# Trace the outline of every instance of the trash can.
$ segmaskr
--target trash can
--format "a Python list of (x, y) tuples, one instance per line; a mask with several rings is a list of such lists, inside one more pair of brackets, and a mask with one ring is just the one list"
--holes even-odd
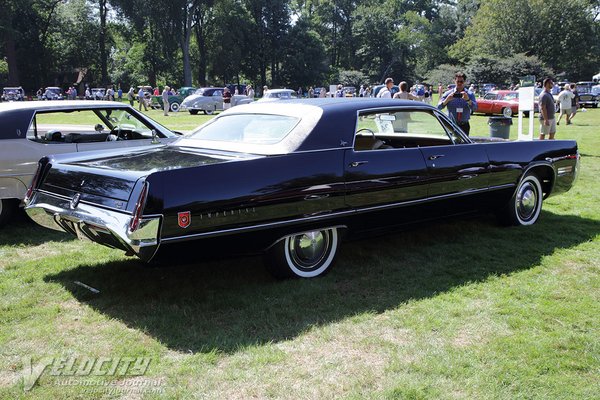
[(510, 133), (510, 127), (512, 124), (512, 118), (501, 116), (495, 116), (493, 117), (489, 117), (488, 122), (489, 127), (490, 125), (490, 137), (509, 139)]

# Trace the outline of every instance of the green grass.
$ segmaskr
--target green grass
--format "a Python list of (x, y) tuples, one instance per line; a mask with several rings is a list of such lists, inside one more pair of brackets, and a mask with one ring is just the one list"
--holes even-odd
[[(84, 386), (57, 386), (57, 378), (46, 371), (32, 390), (25, 393), (22, 383), (23, 357), (32, 356), (34, 364), (44, 357), (65, 356), (115, 357), (142, 356), (153, 358), (145, 379), (164, 379), (164, 394), (142, 393), (141, 398), (209, 398), (490, 399), (600, 399), (600, 211), (598, 205), (600, 162), (600, 109), (577, 115), (572, 126), (559, 126), (557, 138), (577, 138), (583, 155), (580, 179), (569, 193), (546, 200), (540, 221), (531, 228), (500, 228), (491, 217), (441, 223), (410, 231), (344, 243), (335, 268), (327, 276), (313, 280), (275, 281), (263, 270), (260, 257), (234, 258), (166, 268), (149, 268), (115, 250), (78, 241), (65, 234), (42, 229), (22, 219), (0, 232), (0, 398), (137, 398), (126, 393), (89, 395)], [(161, 120), (168, 128), (204, 117), (179, 114)], [(487, 117), (474, 116), (472, 134), (488, 132)], [(77, 280), (100, 290), (97, 295), (75, 284)]]

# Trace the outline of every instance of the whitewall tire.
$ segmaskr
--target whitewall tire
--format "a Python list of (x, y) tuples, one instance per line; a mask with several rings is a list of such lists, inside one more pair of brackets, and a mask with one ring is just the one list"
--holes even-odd
[(278, 278), (313, 278), (325, 274), (333, 264), (340, 245), (340, 236), (337, 228), (329, 228), (325, 229), (305, 232), (288, 236), (282, 239), (269, 249), (266, 255), (266, 264), (269, 271), (272, 275)]
[(538, 219), (542, 209), (543, 196), (542, 187), (539, 178), (534, 174), (527, 174), (521, 181), (507, 206), (499, 214), (500, 221), (506, 225), (523, 226), (527, 226), (535, 224)]

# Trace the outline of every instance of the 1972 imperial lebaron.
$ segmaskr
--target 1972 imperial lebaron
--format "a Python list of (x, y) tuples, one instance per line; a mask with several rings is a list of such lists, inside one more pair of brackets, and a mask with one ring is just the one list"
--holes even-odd
[(177, 141), (161, 147), (105, 155), (92, 153), (68, 157), (60, 156), (42, 159), (27, 198), (29, 216), (43, 225), (70, 232), (150, 261), (172, 251), (200, 254), (217, 243), (228, 243), (232, 249), (249, 246), (265, 252), (268, 269), (276, 276), (316, 277), (329, 269), (338, 251), (342, 234), (377, 230), (438, 217), (480, 211), (495, 211), (505, 223), (530, 226), (538, 219), (544, 198), (567, 191), (576, 179), (579, 159), (576, 141), (549, 141), (515, 142), (482, 139), (478, 141), (466, 137), (443, 113), (422, 103), (380, 99), (303, 99), (241, 106), (225, 112)]

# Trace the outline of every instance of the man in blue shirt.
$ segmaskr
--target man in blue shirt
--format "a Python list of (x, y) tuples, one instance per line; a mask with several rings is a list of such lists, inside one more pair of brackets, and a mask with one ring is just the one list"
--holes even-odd
[(477, 110), (477, 103), (474, 94), (466, 90), (464, 86), (466, 79), (466, 75), (461, 72), (455, 73), (455, 88), (447, 91), (442, 95), (438, 104), (438, 109), (442, 110), (444, 107), (448, 107), (448, 114), (468, 136), (470, 132), (470, 126), (469, 122), (471, 114)]

